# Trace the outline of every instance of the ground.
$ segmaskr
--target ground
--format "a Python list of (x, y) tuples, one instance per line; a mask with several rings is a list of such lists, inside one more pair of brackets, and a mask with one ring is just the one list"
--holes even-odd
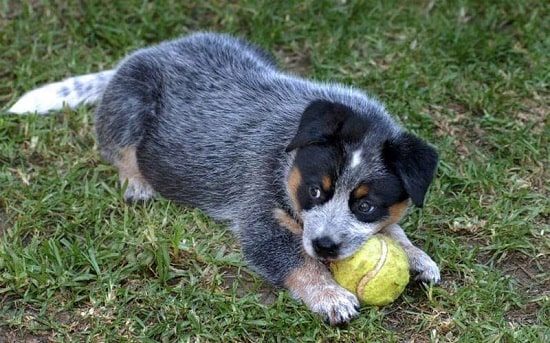
[[(328, 342), (550, 342), (550, 227), (549, 142), (550, 6), (546, 1), (383, 1), (227, 1), (183, 2), (103, 1), (70, 2), (37, 0), (24, 2), (5, 1), (0, 4), (0, 323), (0, 342), (214, 342), (303, 341)], [(360, 317), (343, 327), (330, 327), (281, 290), (273, 288), (253, 274), (242, 262), (239, 246), (223, 224), (213, 222), (201, 212), (160, 199), (149, 204), (125, 205), (114, 169), (100, 159), (93, 131), (93, 108), (65, 109), (48, 116), (17, 116), (4, 113), (17, 98), (34, 87), (70, 76), (112, 68), (118, 60), (134, 49), (197, 30), (223, 31), (246, 37), (270, 51), (283, 69), (307, 77), (353, 85), (379, 98), (406, 128), (430, 142), (440, 151), (441, 163), (423, 209), (412, 209), (402, 223), (412, 240), (430, 254), (442, 268), (442, 284), (432, 287), (411, 283), (401, 298), (385, 308), (362, 308)]]

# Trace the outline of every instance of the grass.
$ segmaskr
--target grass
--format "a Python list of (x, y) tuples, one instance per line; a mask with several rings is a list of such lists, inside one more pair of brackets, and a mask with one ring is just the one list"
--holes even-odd
[(29, 342), (187, 342), (315, 341), (320, 342), (541, 342), (550, 341), (550, 218), (549, 149), (550, 5), (544, 1), (339, 1), (138, 1), (115, 2), (102, 0), (81, 2), (41, 1), (0, 1), (0, 108), (7, 109), (22, 93), (43, 83), (111, 67), (131, 50), (196, 30), (224, 31), (244, 36), (273, 52), (283, 68), (305, 76), (351, 84), (379, 97), (407, 128), (436, 145), (441, 154), (441, 165), (424, 209), (413, 209), (403, 223), (411, 238), (441, 264), (443, 284), (427, 289), (411, 284), (399, 300), (387, 308), (363, 308), (360, 317), (344, 328), (331, 328), (281, 290), (274, 289), (248, 271), (241, 261), (238, 245), (222, 225), (213, 222), (198, 211), (161, 200), (142, 206), (124, 205), (114, 169), (100, 160), (93, 133), (93, 109), (63, 110), (51, 116), (0, 115), (0, 341)]

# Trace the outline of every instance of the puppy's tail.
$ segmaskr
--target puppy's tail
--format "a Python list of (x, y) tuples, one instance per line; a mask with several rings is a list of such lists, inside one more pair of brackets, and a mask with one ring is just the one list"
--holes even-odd
[(28, 92), (21, 97), (8, 111), (12, 113), (21, 114), (31, 113), (46, 114), (50, 111), (54, 110), (58, 110), (66, 106), (70, 108), (75, 108), (79, 105), (84, 104), (92, 104), (97, 103), (100, 99), (109, 82), (115, 74), (115, 70), (109, 70), (96, 73), (83, 75), (69, 78), (62, 81), (48, 84)]

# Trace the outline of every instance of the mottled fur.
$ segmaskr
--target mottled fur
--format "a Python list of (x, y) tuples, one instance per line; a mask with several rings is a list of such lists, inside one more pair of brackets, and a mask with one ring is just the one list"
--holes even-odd
[[(226, 35), (198, 33), (138, 51), (127, 58), (114, 70), (88, 76), (88, 85), (75, 78), (46, 86), (25, 95), (10, 111), (18, 113), (56, 109), (68, 98), (70, 107), (103, 94), (96, 113), (96, 131), (102, 155), (119, 169), (121, 181), (127, 183), (126, 200), (145, 200), (157, 194), (181, 203), (198, 207), (217, 220), (226, 221), (239, 238), (245, 260), (255, 271), (275, 285), (285, 287), (314, 311), (323, 314), (331, 324), (344, 323), (357, 314), (357, 298), (335, 283), (323, 263), (352, 255), (371, 235), (381, 231), (397, 239), (411, 257), (411, 268), (422, 281), (439, 282), (439, 270), (431, 258), (411, 244), (398, 224), (410, 201), (421, 206), (437, 165), (437, 153), (426, 143), (403, 131), (387, 113), (382, 105), (362, 92), (342, 85), (314, 82), (281, 72), (269, 56), (249, 43)], [(53, 92), (55, 99), (45, 105), (42, 97)]]

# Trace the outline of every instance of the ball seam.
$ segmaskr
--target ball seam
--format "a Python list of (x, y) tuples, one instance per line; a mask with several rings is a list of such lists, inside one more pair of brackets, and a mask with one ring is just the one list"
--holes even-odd
[(381, 251), (380, 257), (374, 269), (365, 274), (361, 279), (356, 289), (356, 294), (363, 294), (366, 284), (374, 278), (382, 268), (386, 260), (388, 252), (388, 248), (385, 239), (379, 239)]

